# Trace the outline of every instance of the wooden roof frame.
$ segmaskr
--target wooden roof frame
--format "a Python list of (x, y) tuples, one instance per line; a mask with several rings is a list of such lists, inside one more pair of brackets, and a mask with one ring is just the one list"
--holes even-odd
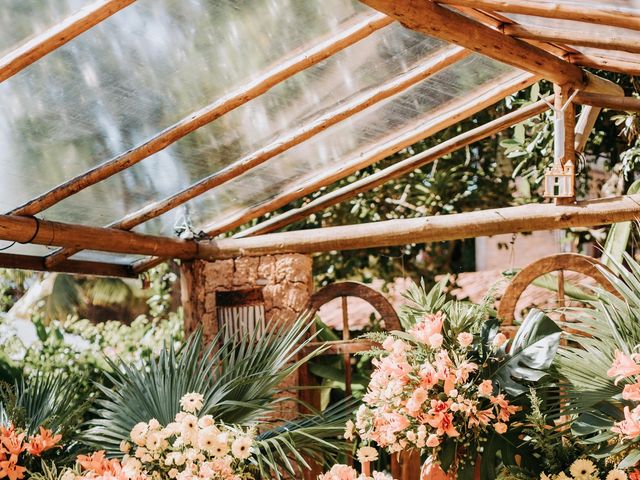
[[(281, 251), (283, 245), (295, 251), (316, 251), (291, 240), (283, 244), (278, 234), (266, 234), (413, 170), (420, 166), (546, 109), (540, 102), (514, 112), (341, 189), (325, 195), (300, 208), (270, 219), (228, 240), (196, 242), (125, 232), (231, 179), (361, 111), (404, 90), (475, 51), (489, 57), (539, 75), (567, 89), (581, 89), (575, 101), (585, 105), (576, 133), (576, 143), (584, 145), (600, 107), (639, 111), (638, 100), (621, 98), (620, 88), (583, 70), (581, 66), (640, 74), (640, 57), (584, 54), (565, 44), (640, 53), (634, 42), (624, 38), (597, 39), (541, 27), (521, 26), (503, 16), (500, 12), (570, 20), (640, 30), (640, 14), (615, 8), (598, 9), (530, 0), (360, 0), (379, 11), (355, 22), (332, 36), (303, 49), (255, 79), (179, 121), (142, 144), (111, 159), (0, 216), (0, 239), (64, 247), (46, 258), (0, 253), (0, 266), (131, 277), (166, 258), (220, 258), (230, 255)], [(70, 196), (137, 163), (262, 94), (283, 81), (396, 21), (410, 28), (454, 44), (389, 82), (337, 106), (334, 110), (172, 196), (149, 205), (105, 227), (89, 227), (41, 220), (34, 234), (32, 217)], [(364, 157), (348, 162), (295, 189), (285, 191), (271, 201), (250, 208), (227, 220), (209, 225), (209, 234), (221, 234), (326, 186), (480, 110), (538, 78), (530, 75), (526, 81), (515, 81), (501, 89), (502, 96), (487, 92), (474, 102), (462, 98), (457, 109), (447, 104), (440, 111), (455, 112), (447, 119), (438, 119), (439, 110), (433, 114), (433, 122), (410, 127), (371, 147)], [(33, 38), (0, 60), (0, 83), (41, 58), (131, 4), (136, 0), (99, 0)], [(525, 214), (549, 228), (554, 214), (567, 214), (554, 227), (603, 224), (637, 217), (639, 197), (628, 196), (602, 203), (585, 202), (577, 206), (527, 206)], [(157, 256), (129, 266), (69, 260), (70, 255), (84, 249)], [(476, 235), (524, 231), (511, 220), (498, 221), (486, 211), (484, 230), (469, 230)], [(477, 213), (423, 220), (430, 225), (445, 225), (439, 235), (459, 235), (451, 222), (467, 222)], [(385, 221), (380, 225), (348, 226), (355, 235), (386, 231)], [(395, 242), (412, 243), (416, 235), (409, 222), (402, 224), (407, 234), (391, 236)], [(419, 242), (446, 238), (420, 233)], [(351, 236), (341, 249), (359, 243)], [(384, 244), (372, 240), (368, 247)], [(323, 228), (312, 236), (324, 236)], [(299, 238), (303, 233), (295, 233), (290, 239)]]

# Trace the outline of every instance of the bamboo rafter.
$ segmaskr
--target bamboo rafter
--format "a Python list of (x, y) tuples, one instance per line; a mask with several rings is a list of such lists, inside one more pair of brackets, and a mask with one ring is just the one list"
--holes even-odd
[(0, 59), (0, 83), (6, 80), (54, 50), (60, 47), (119, 11), (132, 4), (136, 0), (99, 0), (86, 6), (66, 19), (44, 31), (9, 53)]
[(437, 3), (455, 6), (469, 7), (492, 11), (558, 19), (563, 19), (640, 30), (640, 16), (636, 11), (613, 5), (609, 6), (604, 6), (593, 7), (586, 5), (572, 4), (534, 0), (436, 0)]
[[(341, 163), (321, 175), (296, 185), (294, 189), (284, 192), (270, 201), (257, 205), (225, 219), (225, 221), (205, 227), (205, 231), (212, 236), (231, 230), (253, 219), (275, 210), (290, 202), (303, 197), (317, 190), (387, 157), (476, 113), (506, 97), (536, 82), (539, 78), (530, 74), (511, 75), (495, 82), (499, 85), (489, 90), (481, 88), (471, 92), (466, 96), (442, 106), (437, 110), (418, 120), (415, 125), (382, 141), (357, 157)], [(133, 270), (140, 272), (162, 263), (163, 259), (148, 259), (136, 263)]]
[[(152, 203), (120, 220), (106, 227), (127, 230), (165, 213), (206, 192), (245, 173), (251, 169), (319, 134), (328, 128), (376, 104), (401, 92), (470, 55), (469, 51), (457, 46), (451, 46), (443, 49), (405, 73), (371, 90), (363, 93), (323, 115), (319, 118), (294, 130), (259, 150), (202, 179), (176, 194), (157, 202)], [(51, 268), (78, 251), (71, 249), (66, 249), (54, 253), (47, 257), (46, 264)]]
[(297, 73), (325, 59), (390, 24), (393, 20), (383, 14), (374, 14), (346, 28), (327, 40), (321, 42), (287, 60), (255, 79), (205, 107), (189, 115), (142, 144), (87, 171), (35, 198), (8, 213), (12, 215), (34, 215), (52, 206), (78, 192), (134, 165), (174, 143), (181, 138), (262, 94)]

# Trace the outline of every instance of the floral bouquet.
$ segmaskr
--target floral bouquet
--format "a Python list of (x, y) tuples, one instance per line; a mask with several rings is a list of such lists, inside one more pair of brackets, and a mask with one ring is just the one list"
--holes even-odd
[(167, 478), (181, 480), (255, 480), (249, 460), (252, 455), (253, 432), (246, 432), (238, 428), (218, 423), (209, 415), (198, 418), (197, 414), (203, 405), (203, 396), (198, 393), (190, 393), (183, 396), (180, 402), (182, 410), (175, 417), (175, 421), (163, 426), (155, 419), (135, 425), (130, 434), (130, 440), (121, 442), (121, 450), (124, 455), (121, 461), (116, 459), (108, 460), (102, 450), (91, 455), (78, 457), (78, 463), (83, 469), (72, 477), (64, 478), (66, 473), (61, 480), (137, 480), (150, 478), (157, 479)]
[(62, 437), (59, 433), (55, 435), (49, 430), (41, 426), (38, 434), (29, 436), (24, 431), (20, 432), (12, 425), (8, 427), (0, 427), (0, 479), (18, 480), (24, 478), (26, 474), (31, 472), (36, 462), (42, 460), (45, 453), (59, 447), (59, 443)]
[(319, 476), (317, 480), (393, 480), (389, 474), (378, 472), (373, 472), (372, 476), (364, 473), (360, 474), (353, 468), (347, 465), (338, 464), (333, 466), (329, 471)]
[(350, 440), (356, 433), (365, 444), (374, 443), (392, 453), (413, 449), (425, 450), (434, 466), (460, 478), (473, 478), (477, 459), (483, 453), (483, 478), (494, 478), (496, 454), (499, 450), (504, 460), (509, 461), (515, 456), (518, 443), (517, 414), (526, 400), (527, 385), (541, 379), (552, 360), (559, 341), (560, 329), (549, 319), (535, 311), (529, 316), (512, 343), (498, 330), (499, 322), (490, 318), (486, 307), (459, 302), (446, 302), (440, 284), (428, 294), (421, 288), (410, 289), (409, 298), (414, 304), (401, 312), (406, 331), (375, 336), (383, 347), (373, 351), (375, 368), (363, 404), (357, 412), (355, 422), (349, 421), (345, 437)]

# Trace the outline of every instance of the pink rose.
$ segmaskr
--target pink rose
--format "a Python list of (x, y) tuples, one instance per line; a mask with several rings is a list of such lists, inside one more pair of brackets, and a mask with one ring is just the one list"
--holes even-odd
[(497, 422), (493, 424), (495, 431), (499, 434), (504, 434), (507, 430), (507, 426), (505, 423), (499, 422)]
[(467, 332), (461, 332), (457, 337), (459, 343), (463, 348), (467, 348), (469, 346), (473, 343), (473, 336), (471, 333)]
[(434, 448), (438, 446), (440, 443), (440, 438), (435, 434), (430, 434), (426, 442), (426, 446), (430, 448)]
[(490, 396), (493, 392), (493, 385), (491, 380), (487, 379), (488, 380), (485, 380), (479, 385), (478, 390), (480, 395), (486, 397)]
[(495, 348), (499, 348), (503, 345), (504, 345), (507, 340), (507, 338), (504, 334), (500, 332), (494, 338), (492, 343)]

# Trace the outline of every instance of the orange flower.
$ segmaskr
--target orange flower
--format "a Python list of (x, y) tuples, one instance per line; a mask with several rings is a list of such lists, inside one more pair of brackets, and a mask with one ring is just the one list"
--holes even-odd
[(10, 455), (10, 461), (16, 463), (18, 457), (26, 448), (23, 442), (25, 435), (24, 433), (18, 434), (14, 431), (10, 431), (12, 432), (7, 436), (1, 436), (1, 443), (4, 448), (6, 453)]
[(26, 446), (27, 450), (31, 455), (40, 456), (45, 451), (57, 446), (62, 437), (60, 434), (54, 435), (52, 431), (46, 429), (40, 426), (40, 435), (32, 436)]
[(14, 461), (10, 460), (0, 462), (0, 479), (7, 477), (11, 480), (19, 480), (24, 478), (26, 469), (25, 467), (19, 466)]
[(80, 455), (77, 457), (77, 461), (85, 471), (93, 472), (100, 476), (108, 474), (116, 477), (121, 469), (121, 465), (117, 459), (110, 460), (105, 457), (105, 451), (99, 451), (89, 455)]

